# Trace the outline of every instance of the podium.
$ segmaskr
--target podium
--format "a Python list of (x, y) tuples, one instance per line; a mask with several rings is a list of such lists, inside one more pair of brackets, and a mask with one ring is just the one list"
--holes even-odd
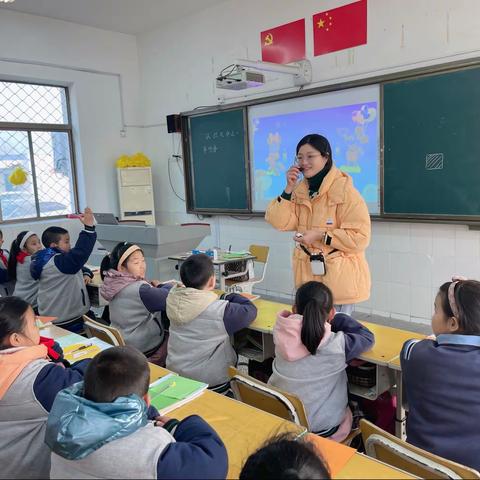
[(165, 280), (177, 274), (171, 267), (169, 262), (161, 262), (170, 256), (194, 249), (211, 233), (210, 224), (162, 225), (153, 226), (147, 225), (114, 225), (98, 224), (96, 227), (97, 239), (107, 251), (111, 252), (118, 243), (124, 241), (136, 244), (143, 250), (147, 264), (147, 279), (154, 279)]

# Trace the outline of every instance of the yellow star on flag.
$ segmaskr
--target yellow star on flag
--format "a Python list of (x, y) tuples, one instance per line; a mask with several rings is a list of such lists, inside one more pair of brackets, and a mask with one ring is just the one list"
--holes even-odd
[(325, 23), (323, 19), (321, 19), (317, 22), (318, 28), (323, 28)]

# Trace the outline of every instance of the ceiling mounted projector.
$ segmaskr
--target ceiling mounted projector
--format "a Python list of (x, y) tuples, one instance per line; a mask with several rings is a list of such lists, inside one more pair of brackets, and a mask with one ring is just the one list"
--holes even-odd
[(236, 63), (224, 68), (220, 73), (216, 79), (216, 87), (220, 89), (236, 90), (240, 90), (264, 85), (266, 82), (264, 74), (258, 71), (264, 71), (290, 75), (293, 77), (293, 82), (295, 86), (302, 86), (311, 83), (312, 79), (312, 69), (309, 60), (304, 60), (290, 64), (279, 64), (267, 62), (246, 60), (237, 60)]
[(221, 89), (236, 90), (240, 90), (260, 86), (265, 84), (265, 76), (261, 73), (249, 71), (236, 64), (234, 70), (230, 73), (223, 75), (219, 75), (216, 80), (216, 86)]

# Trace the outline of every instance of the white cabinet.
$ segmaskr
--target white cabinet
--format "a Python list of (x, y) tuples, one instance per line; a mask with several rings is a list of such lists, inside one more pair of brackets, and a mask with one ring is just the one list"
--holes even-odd
[(131, 168), (121, 168), (117, 169), (117, 177), (120, 206), (120, 220), (144, 220), (147, 224), (154, 225), (155, 223), (154, 198), (151, 169), (150, 167), (133, 167)]

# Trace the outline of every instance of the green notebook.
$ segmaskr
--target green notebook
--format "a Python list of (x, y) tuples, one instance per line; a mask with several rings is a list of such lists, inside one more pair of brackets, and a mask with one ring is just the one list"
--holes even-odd
[(247, 251), (237, 251), (239, 252), (232, 251), (228, 251), (226, 252), (222, 252), (221, 255), (224, 259), (235, 259), (237, 258), (242, 259), (242, 258), (251, 256), (251, 253)]
[(162, 415), (167, 413), (172, 410), (181, 406), (200, 395), (208, 386), (207, 384), (193, 380), (171, 373), (150, 384), (149, 392), (151, 403)]

